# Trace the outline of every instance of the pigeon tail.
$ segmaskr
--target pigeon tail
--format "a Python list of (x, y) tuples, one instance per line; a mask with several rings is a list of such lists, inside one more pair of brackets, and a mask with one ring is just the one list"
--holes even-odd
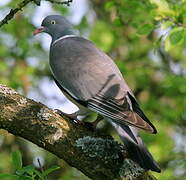
[[(116, 123), (110, 120), (109, 121), (115, 128), (121, 139), (124, 143), (128, 151), (130, 157), (133, 161), (137, 162), (140, 166), (146, 170), (151, 170), (157, 172), (161, 172), (160, 168), (150, 153), (147, 149), (147, 147), (146, 147), (138, 133), (139, 130), (136, 128), (127, 126), (127, 125), (116, 124)], [(135, 138), (135, 139), (133, 138), (134, 136)], [(137, 144), (136, 142), (137, 139)]]

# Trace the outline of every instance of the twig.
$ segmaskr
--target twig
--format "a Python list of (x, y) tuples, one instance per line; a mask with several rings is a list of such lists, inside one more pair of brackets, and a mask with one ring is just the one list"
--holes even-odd
[(71, 4), (73, 0), (62, 1), (58, 0), (45, 0), (47, 1), (51, 1), (49, 2), (57, 4), (61, 4), (65, 5), (70, 6), (70, 2)]
[[(11, 9), (10, 11), (2, 21), (0, 21), (0, 26), (1, 28), (4, 24), (8, 24), (9, 21), (14, 17), (17, 12), (22, 10), (23, 6), (24, 7), (31, 2), (33, 2), (38, 5), (40, 5), (40, 0), (39, 1), (38, 3), (38, 0), (23, 0), (23, 1), (19, 3), (15, 9)], [(70, 2), (71, 4), (73, 0), (59, 1), (61, 0), (47, 0), (45, 1), (50, 1), (51, 3), (60, 4), (61, 4), (69, 6), (70, 4)]]
[(22, 1), (21, 3), (19, 3), (17, 8), (13, 9), (10, 10), (10, 11), (6, 16), (0, 23), (0, 27), (4, 25), (4, 24), (8, 24), (8, 21), (10, 21), (18, 11), (21, 11), (23, 7), (24, 7), (29, 3), (33, 1), (34, 0), (26, 0)]

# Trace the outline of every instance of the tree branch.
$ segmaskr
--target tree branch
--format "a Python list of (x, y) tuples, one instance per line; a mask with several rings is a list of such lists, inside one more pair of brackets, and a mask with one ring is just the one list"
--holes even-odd
[(124, 146), (121, 145), (115, 141), (111, 137), (91, 130), (86, 126), (75, 123), (66, 117), (61, 117), (52, 110), (40, 103), (38, 103), (19, 94), (14, 90), (3, 85), (0, 85), (0, 127), (15, 135), (26, 139), (61, 158), (67, 162), (67, 163), (76, 168), (92, 179), (97, 180), (101, 180), (105, 179), (110, 180), (117, 179), (115, 180), (128, 179), (154, 179), (154, 177), (150, 175), (141, 168), (138, 165), (128, 158), (127, 153)]
[[(4, 19), (0, 21), (0, 26), (1, 28), (4, 24), (8, 24), (9, 21), (14, 17), (16, 13), (22, 10), (22, 8), (23, 8), (28, 4), (31, 2), (33, 2), (37, 5), (39, 6), (40, 5), (40, 1), (42, 0), (24, 0), (18, 4), (16, 8), (10, 10), (10, 12), (6, 15)], [(72, 4), (72, 0), (60, 1), (62, 0), (47, 0), (45, 1), (50, 1), (52, 3), (60, 4), (69, 6), (70, 4), (71, 2)]]

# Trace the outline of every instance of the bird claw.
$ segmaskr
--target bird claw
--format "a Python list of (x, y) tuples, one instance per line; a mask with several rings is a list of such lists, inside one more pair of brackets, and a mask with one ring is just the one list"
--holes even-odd
[(85, 124), (77, 118), (78, 114), (76, 112), (71, 114), (66, 114), (68, 113), (62, 112), (62, 111), (58, 109), (54, 109), (54, 112), (58, 114), (62, 117), (66, 116), (67, 117), (71, 120), (73, 120), (73, 122), (80, 124)]
[(67, 117), (74, 122), (81, 125), (85, 125), (90, 129), (94, 131), (95, 129), (96, 131), (97, 124), (104, 118), (100, 115), (98, 115), (97, 119), (93, 122), (84, 122), (81, 120), (80, 120), (77, 118), (78, 114), (77, 112), (70, 114), (66, 114), (68, 113), (62, 112), (62, 111), (58, 109), (54, 109), (54, 112), (58, 114), (62, 117), (65, 117), (63, 116)]

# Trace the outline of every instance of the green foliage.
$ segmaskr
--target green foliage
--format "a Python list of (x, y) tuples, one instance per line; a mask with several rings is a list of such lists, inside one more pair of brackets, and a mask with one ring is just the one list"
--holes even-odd
[(12, 153), (12, 162), (14, 166), (15, 170), (15, 172), (14, 174), (2, 173), (0, 175), (0, 180), (34, 180), (45, 180), (45, 179), (48, 175), (54, 171), (58, 170), (61, 167), (57, 166), (54, 166), (49, 168), (44, 171), (39, 171), (32, 165), (22, 166), (22, 156), (20, 152), (21, 151), (16, 151)]
[(175, 45), (181, 42), (182, 39), (183, 41), (184, 35), (184, 31), (185, 33), (184, 28), (180, 27), (176, 28), (172, 29), (172, 30), (169, 36), (171, 44)]
[[(111, 49), (113, 42), (113, 38), (114, 38), (112, 33), (109, 28), (109, 26), (105, 23), (100, 21), (98, 22), (97, 23), (94, 28), (93, 27), (90, 35), (90, 39), (93, 41), (96, 41), (97, 42), (97, 46), (104, 51), (107, 52)], [(100, 34), (99, 35), (99, 36), (96, 35)]]
[(176, 27), (174, 28), (170, 31), (170, 32), (165, 41), (165, 50), (169, 51), (170, 50), (176, 46), (177, 45), (182, 45), (183, 42), (184, 44), (185, 36), (185, 29), (182, 27)]
[(151, 33), (154, 28), (155, 27), (151, 24), (144, 24), (140, 27), (139, 28), (137, 31), (137, 34), (142, 35), (146, 35), (150, 33), (150, 31)]
[(14, 151), (16, 152), (12, 152), (12, 159), (14, 167), (14, 168), (18, 170), (22, 168), (22, 157), (20, 151)]

